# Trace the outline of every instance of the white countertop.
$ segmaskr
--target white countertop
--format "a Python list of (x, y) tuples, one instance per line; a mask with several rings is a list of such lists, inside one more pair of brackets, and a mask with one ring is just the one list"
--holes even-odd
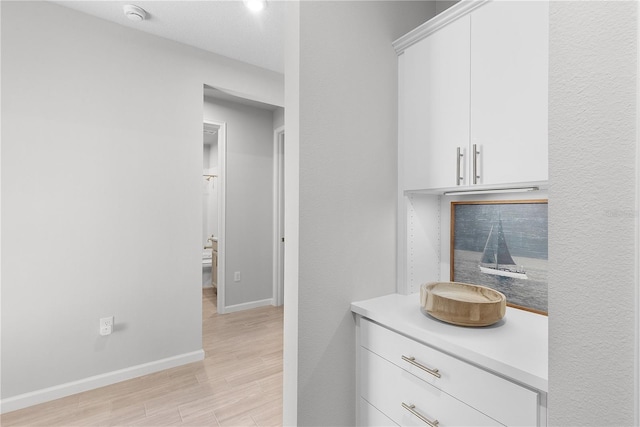
[(508, 307), (504, 318), (496, 324), (488, 327), (474, 328), (451, 325), (432, 318), (421, 311), (419, 293), (408, 295), (392, 294), (351, 304), (351, 311), (386, 327), (457, 357), (544, 392), (548, 392), (548, 317)]

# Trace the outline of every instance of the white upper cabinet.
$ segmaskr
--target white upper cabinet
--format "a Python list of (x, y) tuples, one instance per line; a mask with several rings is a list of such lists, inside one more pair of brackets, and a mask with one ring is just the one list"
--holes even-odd
[(401, 190), (414, 190), (492, 188), (502, 188), (523, 183), (546, 182), (548, 178), (547, 119), (548, 69), (548, 3), (544, 1), (501, 1), (481, 2), (463, 1), (394, 43), (399, 53), (399, 182)]
[(420, 42), (408, 48), (399, 59), (402, 93), (400, 99), (404, 119), (400, 126), (405, 136), (403, 164), (399, 171), (404, 174), (404, 187), (414, 189), (423, 188), (427, 184), (432, 188), (456, 186), (456, 147), (468, 147), (469, 136), (470, 44), (470, 17), (465, 16), (439, 30)]
[(548, 3), (544, 1), (539, 2), (493, 1), (475, 10), (471, 16), (471, 145), (475, 144), (479, 152), (477, 159), (477, 184), (497, 184), (548, 180)]

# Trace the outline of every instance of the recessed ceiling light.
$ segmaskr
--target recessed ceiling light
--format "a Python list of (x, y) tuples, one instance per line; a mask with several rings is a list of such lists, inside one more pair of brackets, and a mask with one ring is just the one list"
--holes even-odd
[(258, 12), (263, 10), (266, 6), (266, 0), (244, 0), (245, 6), (249, 9), (254, 12)]
[(129, 19), (133, 21), (138, 22), (145, 20), (147, 14), (145, 10), (137, 6), (133, 5), (124, 5), (123, 8), (125, 16)]

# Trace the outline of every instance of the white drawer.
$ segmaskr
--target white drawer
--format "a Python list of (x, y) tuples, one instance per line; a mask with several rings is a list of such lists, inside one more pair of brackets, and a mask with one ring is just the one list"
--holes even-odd
[(361, 371), (368, 374), (362, 376), (360, 387), (361, 396), (396, 423), (402, 426), (425, 426), (426, 423), (403, 406), (403, 403), (408, 406), (414, 405), (413, 410), (432, 422), (438, 421), (438, 427), (461, 426), (501, 426), (498, 422), (463, 403), (377, 355), (363, 348), (361, 352)]
[[(503, 378), (392, 331), (363, 318), (361, 324), (361, 345), (406, 371), (418, 377), (504, 424), (510, 426), (538, 426), (538, 393), (518, 385)], [(402, 358), (414, 358), (414, 362), (432, 369), (437, 369), (439, 377), (433, 375)]]
[(364, 399), (360, 396), (359, 419), (359, 426), (380, 427), (385, 427), (396, 426), (398, 425), (381, 412), (370, 404)]

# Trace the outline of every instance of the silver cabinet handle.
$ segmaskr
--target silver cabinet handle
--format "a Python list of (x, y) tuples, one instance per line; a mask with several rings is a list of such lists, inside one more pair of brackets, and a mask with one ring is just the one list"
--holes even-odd
[(414, 357), (408, 357), (404, 355), (402, 355), (402, 360), (403, 360), (413, 365), (438, 378), (442, 377), (441, 376), (438, 369), (432, 369), (425, 366), (417, 362), (416, 362)]
[(480, 177), (477, 172), (477, 158), (480, 153), (477, 149), (477, 144), (473, 144), (472, 151), (473, 149), (473, 184), (477, 184)]
[(460, 185), (464, 178), (461, 175), (461, 163), (463, 155), (463, 154), (460, 147), (457, 147), (456, 164), (456, 185)]
[(412, 405), (407, 405), (406, 403), (402, 402), (402, 407), (404, 408), (412, 414), (417, 417), (428, 425), (432, 427), (437, 427), (440, 421), (436, 420), (430, 420), (415, 410), (415, 405), (411, 404)]

